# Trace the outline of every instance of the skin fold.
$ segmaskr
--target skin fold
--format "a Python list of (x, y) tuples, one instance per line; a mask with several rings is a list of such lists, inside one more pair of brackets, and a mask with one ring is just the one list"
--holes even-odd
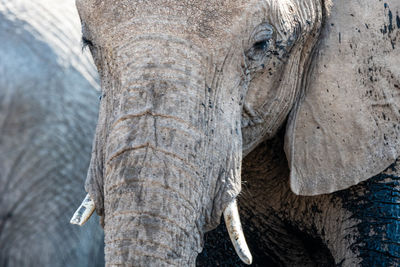
[[(218, 226), (222, 213), (229, 203), (238, 197), (243, 201), (242, 215), (262, 244), (257, 251), (282, 265), (301, 264), (308, 266), (323, 258), (319, 264), (353, 266), (361, 263), (366, 255), (359, 244), (372, 237), (385, 242), (384, 227), (367, 232), (357, 226), (371, 217), (381, 218), (374, 207), (358, 219), (359, 211), (355, 207), (368, 202), (383, 183), (389, 186), (388, 193), (397, 192), (397, 176), (383, 172), (396, 161), (400, 146), (399, 140), (398, 78), (400, 74), (397, 40), (400, 30), (394, 26), (393, 14), (400, 11), (397, 1), (346, 2), (314, 0), (292, 1), (288, 0), (164, 1), (121, 1), (77, 0), (77, 6), (82, 23), (83, 38), (90, 50), (100, 75), (102, 87), (102, 96), (92, 155), (85, 188), (95, 203), (97, 213), (101, 216), (105, 232), (105, 257), (107, 266), (193, 266), (204, 245), (203, 234)], [(263, 142), (274, 138), (281, 129), (277, 148), (272, 150)], [(247, 197), (241, 177), (242, 173), (255, 197)], [(390, 264), (390, 259), (399, 257), (395, 249), (382, 259)], [(317, 254), (302, 252), (310, 248), (321, 248)], [(395, 209), (388, 208), (389, 218), (396, 218)], [(380, 173), (384, 179), (367, 180)], [(358, 189), (348, 189), (367, 179)], [(380, 252), (387, 248), (376, 246), (372, 250)], [(398, 237), (393, 237), (394, 246), (398, 245)], [(286, 240), (279, 249), (279, 239)]]
[(103, 241), (102, 231), (97, 218), (81, 229), (69, 225), (69, 219), (80, 199), (86, 194), (79, 185), (83, 183), (87, 169), (97, 113), (98, 95), (95, 69), (87, 54), (82, 54), (80, 44), (80, 25), (73, 1), (42, 1), (0, 1), (0, 171), (0, 266), (104, 266)]

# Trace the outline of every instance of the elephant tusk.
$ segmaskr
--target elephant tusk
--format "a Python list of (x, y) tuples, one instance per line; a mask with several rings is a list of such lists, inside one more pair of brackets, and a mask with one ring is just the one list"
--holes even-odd
[(95, 204), (93, 200), (91, 198), (89, 194), (87, 194), (85, 198), (82, 202), (78, 209), (75, 212), (73, 216), (70, 221), (71, 224), (76, 224), (80, 226), (84, 225), (86, 223), (93, 213), (95, 209)]
[(227, 229), (232, 243), (234, 247), (236, 252), (242, 261), (246, 264), (250, 265), (252, 262), (252, 256), (246, 242), (243, 232), (238, 211), (237, 203), (235, 199), (228, 205), (224, 212), (224, 218)]

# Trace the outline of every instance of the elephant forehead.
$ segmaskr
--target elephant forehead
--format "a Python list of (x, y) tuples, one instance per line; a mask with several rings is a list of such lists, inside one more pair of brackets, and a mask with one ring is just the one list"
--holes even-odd
[(119, 22), (123, 20), (144, 16), (156, 16), (160, 18), (173, 16), (187, 19), (187, 22), (193, 22), (198, 24), (202, 22), (206, 22), (217, 25), (219, 23), (225, 24), (232, 20), (249, 5), (249, 1), (239, 0), (229, 0), (209, 1), (193, 0), (189, 1), (173, 0), (156, 0), (152, 1), (134, 0), (124, 0), (120, 1), (104, 0), (77, 0), (77, 6), (80, 12), (84, 12), (96, 15), (107, 21), (111, 20)]
[(198, 39), (202, 43), (211, 40), (215, 43), (219, 40), (226, 41), (228, 36), (240, 34), (240, 29), (248, 23), (242, 20), (250, 20), (251, 16), (245, 15), (250, 12), (253, 13), (257, 6), (261, 4), (265, 5), (265, 1), (224, 0), (202, 1), (194, 0), (190, 1), (170, 0), (143, 1), (139, 0), (106, 1), (94, 0), (77, 0), (77, 6), (82, 19), (87, 25), (90, 31), (94, 31), (92, 35), (97, 36), (110, 36), (110, 34), (115, 34), (119, 36), (122, 34), (131, 36), (143, 33), (159, 32), (170, 33), (181, 35), (186, 39), (190, 38), (192, 40)]

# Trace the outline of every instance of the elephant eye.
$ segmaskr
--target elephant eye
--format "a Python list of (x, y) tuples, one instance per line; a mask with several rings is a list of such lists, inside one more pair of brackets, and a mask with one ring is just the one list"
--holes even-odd
[(274, 45), (275, 39), (275, 31), (272, 25), (265, 22), (258, 25), (253, 31), (250, 38), (249, 42), (252, 46), (245, 52), (249, 60), (254, 61), (260, 60), (269, 54), (270, 54), (270, 47)]
[(275, 33), (273, 26), (267, 23), (260, 23), (254, 30), (251, 36), (251, 41), (253, 42), (253, 46), (254, 48), (258, 48), (265, 49), (264, 45), (269, 43), (274, 37)]
[(268, 40), (261, 40), (263, 41), (259, 41), (253, 44), (253, 48), (257, 50), (266, 50), (268, 47), (268, 42), (269, 44)]

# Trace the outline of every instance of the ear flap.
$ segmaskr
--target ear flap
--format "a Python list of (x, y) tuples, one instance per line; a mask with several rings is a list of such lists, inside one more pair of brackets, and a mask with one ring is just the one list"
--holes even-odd
[(399, 155), (400, 141), (400, 22), (398, 15), (400, 11), (400, 1), (394, 0), (382, 2), (374, 1), (354, 1), (336, 0), (326, 19), (308, 76), (303, 85), (304, 93), (293, 110), (289, 118), (285, 141), (285, 148), (291, 172), (290, 181), (293, 192), (302, 195), (312, 195), (328, 193), (347, 188), (378, 174), (392, 164)]

